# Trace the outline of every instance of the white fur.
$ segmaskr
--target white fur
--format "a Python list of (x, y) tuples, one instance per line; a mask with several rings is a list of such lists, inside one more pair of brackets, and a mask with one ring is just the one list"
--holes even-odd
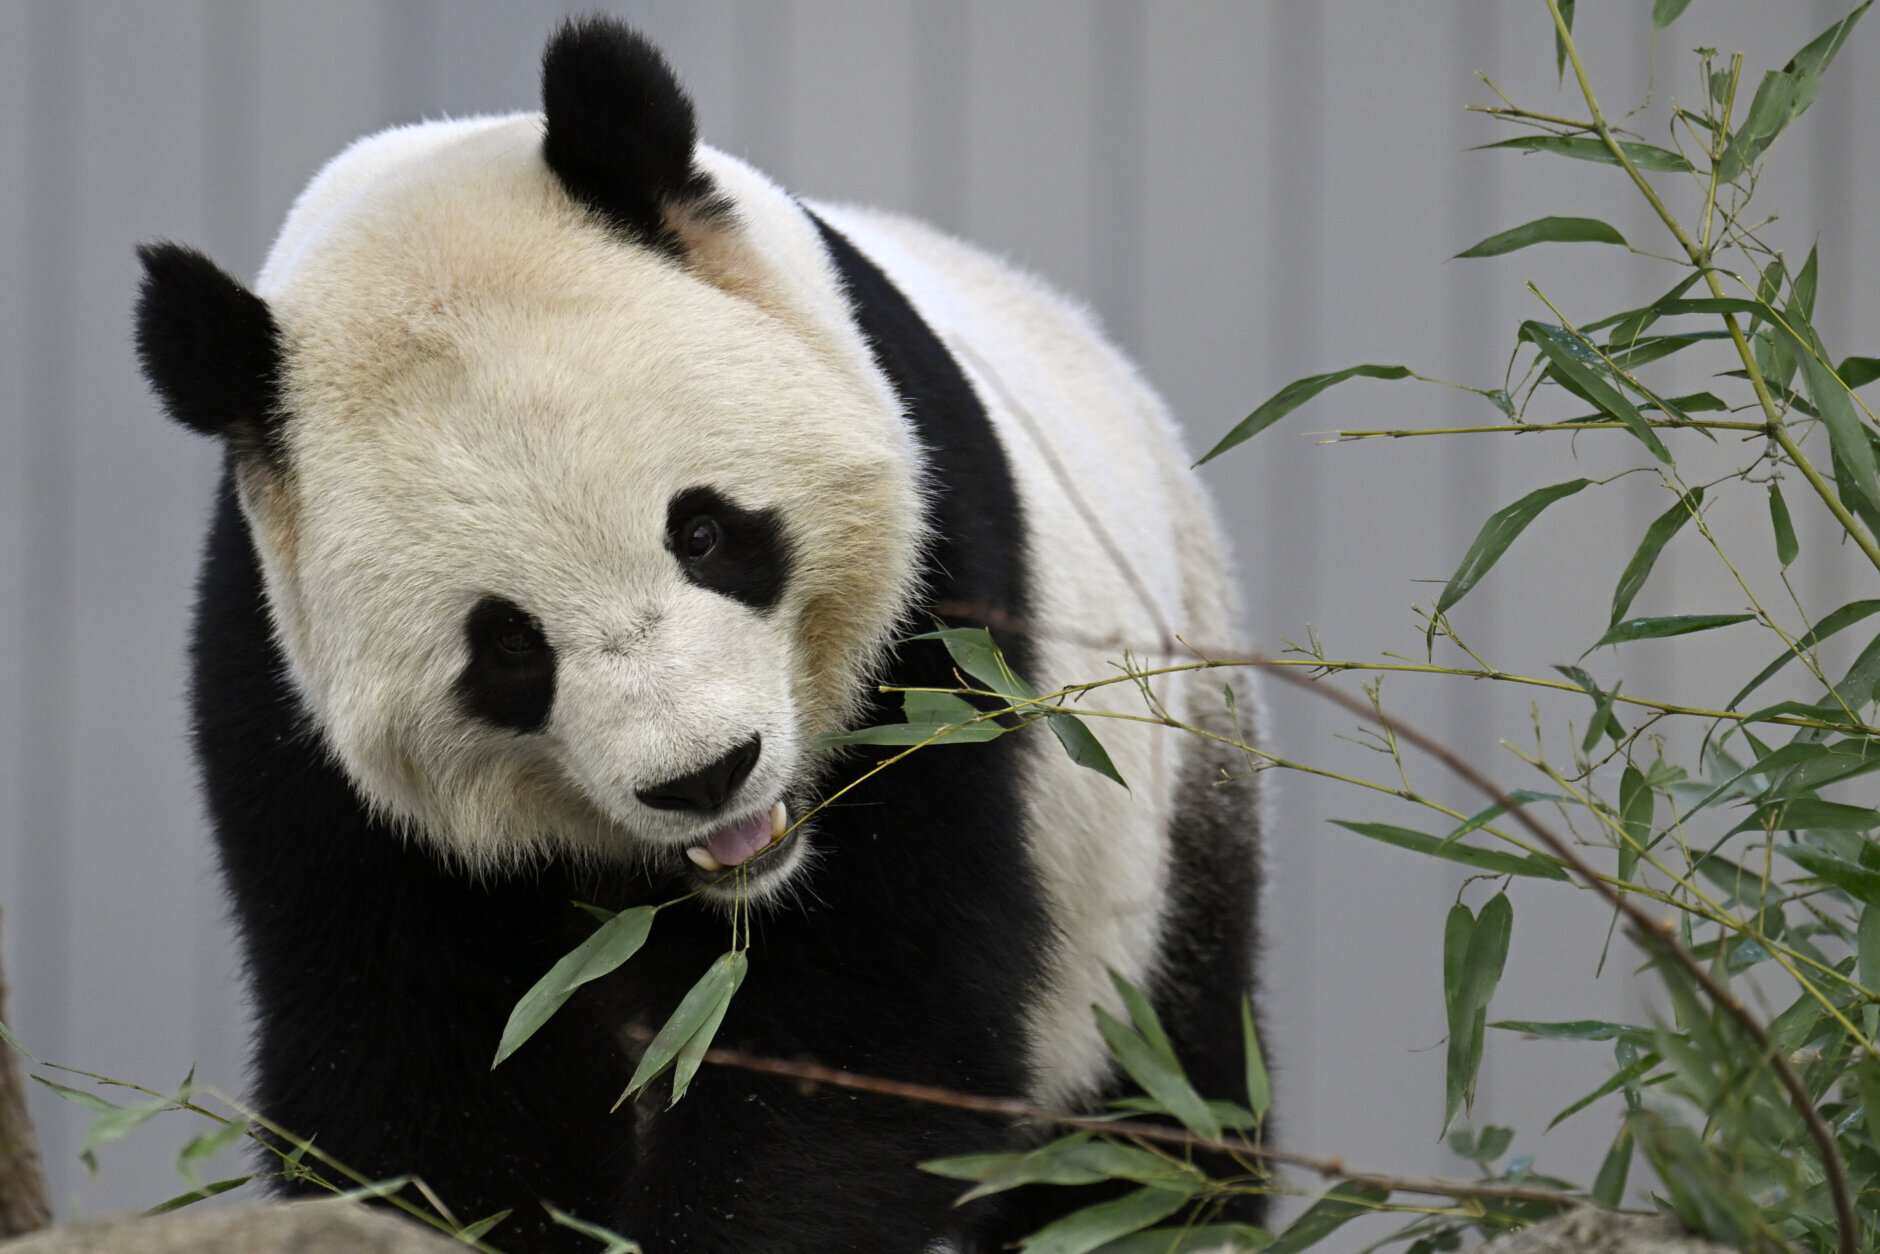
[[(883, 269), (960, 359), (991, 416), (1018, 480), (1031, 544), (1032, 605), (1039, 690), (1115, 675), (1125, 647), (1144, 669), (1195, 659), (1176, 638), (1217, 646), (1233, 638), (1230, 591), (1219, 533), (1165, 408), (1081, 310), (1028, 275), (915, 221), (856, 208), (820, 206), (816, 209)], [(1051, 912), (1062, 934), (1050, 994), (1034, 1014), (1035, 1060), (1046, 1103), (1070, 1102), (1106, 1075), (1109, 1053), (1090, 1023), (1092, 1002), (1119, 1009), (1106, 967), (1141, 985), (1161, 930), (1167, 875), (1166, 830), (1191, 739), (1137, 722), (1097, 718), (1088, 721), (1130, 786), (1129, 791), (1070, 761), (1052, 739), (1033, 745), (1033, 776), (1026, 787), (1032, 850), (1051, 896)], [(1151, 688), (1175, 718), (1191, 719), (1221, 704), (1216, 687), (1163, 676)], [(1151, 713), (1133, 684), (1093, 691), (1081, 707), (1135, 716)]]
[[(602, 857), (674, 855), (702, 826), (637, 804), (633, 790), (693, 769), (758, 730), (765, 750), (736, 807), (755, 811), (816, 768), (803, 754), (810, 736), (841, 725), (911, 594), (921, 543), (922, 452), (859, 334), (811, 222), (783, 191), (733, 158), (702, 148), (699, 161), (735, 208), (729, 220), (676, 221), (689, 257), (685, 268), (607, 235), (572, 204), (540, 159), (540, 119), (521, 115), (407, 127), (359, 141), (324, 170), (296, 203), (258, 283), (285, 333), (291, 473), (248, 469), (241, 492), (262, 553), (272, 613), (296, 683), (352, 778), (375, 806), (475, 866), (513, 863), (555, 845)], [(1218, 534), (1164, 408), (1079, 309), (1008, 266), (920, 225), (852, 208), (818, 211), (881, 266), (952, 349), (985, 403), (1015, 473), (1028, 524), (1040, 689), (1107, 675), (1126, 644), (1147, 668), (1185, 659), (1177, 639), (1231, 641), (1232, 607)], [(1087, 1007), (1114, 1003), (1105, 968), (1143, 982), (1163, 925), (1169, 820), (1189, 741), (1136, 722), (1090, 720), (1131, 789), (1075, 766), (1041, 732), (1028, 753), (1027, 822), (1061, 940), (1033, 1027), (1041, 1101), (1069, 1102), (1101, 1081), (1109, 1063)], [(662, 546), (666, 501), (692, 485), (711, 485), (748, 508), (778, 508), (798, 545), (796, 575), (769, 616), (687, 584)], [(537, 616), (558, 653), (558, 690), (545, 735), (517, 736), (482, 726), (459, 711), (450, 690), (463, 664), (462, 616), (487, 593), (510, 597)], [(1180, 719), (1217, 704), (1214, 684), (1162, 676), (1154, 695)], [(1091, 712), (1149, 713), (1127, 682), (1086, 697)]]

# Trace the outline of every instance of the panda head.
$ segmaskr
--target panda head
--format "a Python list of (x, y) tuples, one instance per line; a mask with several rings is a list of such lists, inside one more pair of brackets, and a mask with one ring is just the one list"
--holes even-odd
[[(917, 459), (893, 396), (872, 365), (806, 214), (758, 174), (695, 143), (692, 108), (658, 54), (624, 26), (596, 19), (563, 27), (544, 56), (544, 114), (407, 127), (362, 140), (323, 171), (296, 204), (253, 293), (191, 249), (148, 246), (136, 331), (145, 373), (173, 418), (226, 443), (289, 675), (328, 747), (370, 806), (473, 868), (498, 869), (553, 852), (676, 869), (740, 864), (770, 840), (779, 803), (800, 814), (815, 785), (808, 741), (848, 719), (910, 599), (921, 539)], [(804, 859), (795, 836), (752, 865), (754, 885), (777, 884)]]

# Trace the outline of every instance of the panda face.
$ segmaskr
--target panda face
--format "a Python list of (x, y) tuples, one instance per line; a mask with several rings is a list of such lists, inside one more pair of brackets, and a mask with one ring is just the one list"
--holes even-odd
[[(360, 792), (379, 810), (473, 867), (503, 867), (552, 851), (694, 871), (743, 863), (815, 790), (805, 745), (845, 721), (908, 600), (920, 542), (914, 453), (878, 381), (786, 307), (617, 238), (574, 207), (508, 125), (476, 133), (390, 185), (352, 196), (298, 240), (292, 219), (261, 286), (281, 343), (276, 454), (237, 456), (238, 478), (289, 670), (317, 725)], [(801, 864), (806, 838), (793, 837), (751, 865), (760, 890)]]

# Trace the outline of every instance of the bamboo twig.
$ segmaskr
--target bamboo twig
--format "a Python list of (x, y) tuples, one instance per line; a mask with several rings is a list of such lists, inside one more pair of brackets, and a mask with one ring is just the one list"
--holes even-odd
[(1338, 690), (1286, 671), (1273, 671), (1274, 676), (1288, 685), (1308, 690), (1365, 720), (1375, 723), (1424, 751), (1501, 807), (1629, 921), (1635, 938), (1643, 945), (1655, 946), (1675, 961), (1755, 1043), (1790, 1096), (1796, 1110), (1818, 1147), (1824, 1176), (1835, 1206), (1839, 1227), (1839, 1243), (1842, 1254), (1857, 1254), (1859, 1229), (1845, 1171), (1834, 1136), (1815, 1105), (1813, 1097), (1785, 1054), (1773, 1044), (1766, 1029), (1730, 990), (1717, 982), (1700, 962), (1677, 941), (1671, 925), (1653, 920), (1628, 896), (1616, 890), (1582, 860), (1572, 846), (1527, 813), (1523, 803), (1516, 801), (1460, 756), (1418, 730)]

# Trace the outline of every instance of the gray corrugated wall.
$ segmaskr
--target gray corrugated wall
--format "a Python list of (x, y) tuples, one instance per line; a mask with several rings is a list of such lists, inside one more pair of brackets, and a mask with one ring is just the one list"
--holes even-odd
[[(16, 1027), (43, 1056), (162, 1087), (187, 1070), (239, 1089), (245, 1033), (235, 959), (191, 781), (181, 714), (182, 631), (215, 455), (159, 419), (136, 376), (126, 340), (135, 241), (175, 236), (251, 275), (291, 197), (319, 164), (358, 133), (423, 116), (531, 106), (537, 49), (564, 4), (443, 0), (0, 0), (0, 897)], [(1545, 212), (1595, 213), (1654, 246), (1663, 240), (1609, 172), (1463, 149), (1499, 135), (1460, 105), (1486, 98), (1477, 69), (1529, 100), (1557, 99), (1541, 6), (1490, 0), (1021, 4), (940, 0), (652, 0), (616, 6), (664, 44), (698, 99), (705, 135), (808, 195), (872, 202), (930, 217), (1089, 299), (1202, 446), (1288, 379), (1358, 361), (1398, 361), (1473, 381), (1497, 379), (1529, 276), (1584, 312), (1597, 294), (1644, 298), (1668, 282), (1613, 250), (1555, 250), (1496, 264), (1442, 261), (1480, 236)], [(1383, 1169), (1456, 1170), (1435, 1141), (1441, 1099), (1440, 922), (1461, 877), (1330, 828), (1324, 818), (1408, 816), (1293, 775), (1279, 779), (1265, 982), (1286, 1142)], [(1619, 463), (1617, 449), (1497, 439), (1317, 446), (1311, 431), (1487, 418), (1449, 392), (1360, 383), (1206, 472), (1241, 557), (1251, 637), (1272, 649), (1314, 624), (1341, 657), (1415, 648), (1408, 606), (1448, 572), (1485, 514), (1532, 485)], [(1838, 71), (1775, 163), (1787, 246), (1823, 246), (1822, 323), (1840, 351), (1879, 349), (1880, 76)], [(1508, 665), (1542, 666), (1578, 651), (1632, 536), (1663, 505), (1640, 483), (1548, 520), (1467, 605), (1464, 630)], [(1616, 973), (1596, 984), (1579, 943), (1604, 929), (1603, 912), (1572, 893), (1518, 891), (1514, 954), (1497, 1012), (1525, 1018), (1641, 1013)], [(1598, 1050), (1500, 1041), (1484, 1079), (1483, 1115), (1518, 1125), (1545, 1169), (1587, 1177), (1610, 1128), (1600, 1119), (1537, 1137), (1547, 1115), (1604, 1073)], [(84, 1118), (50, 1098), (36, 1105), (61, 1211), (145, 1205), (178, 1189), (169, 1159), (193, 1128), (159, 1124), (104, 1150), (102, 1176), (88, 1183), (74, 1157)], [(1683, 51), (1700, 40), (1750, 49), (1752, 66), (1776, 64), (1843, 9), (1835, 0), (1751, 7), (1698, 5), (1658, 44), (1656, 99), (1695, 90)], [(1523, 695), (1391, 679), (1392, 703), (1516, 782), (1527, 782), (1495, 741), (1524, 733)], [(1587, 7), (1581, 23), (1609, 104), (1629, 104), (1646, 86), (1645, 2)], [(1379, 762), (1330, 738), (1343, 722), (1293, 693), (1269, 695), (1274, 743), (1303, 757), (1377, 771)], [(1640, 691), (1700, 681), (1714, 654), (1667, 648), (1633, 658)], [(1727, 593), (1710, 568), (1674, 553), (1646, 598)], [(1872, 579), (1833, 562), (1809, 568), (1805, 591), (1831, 606)], [(1563, 583), (1585, 577), (1589, 609), (1562, 599)], [(1472, 803), (1420, 764), (1418, 785)], [(1874, 31), (1861, 30), (1846, 56), (1871, 61)], [(1803, 543), (1819, 553), (1827, 532), (1809, 514)]]

